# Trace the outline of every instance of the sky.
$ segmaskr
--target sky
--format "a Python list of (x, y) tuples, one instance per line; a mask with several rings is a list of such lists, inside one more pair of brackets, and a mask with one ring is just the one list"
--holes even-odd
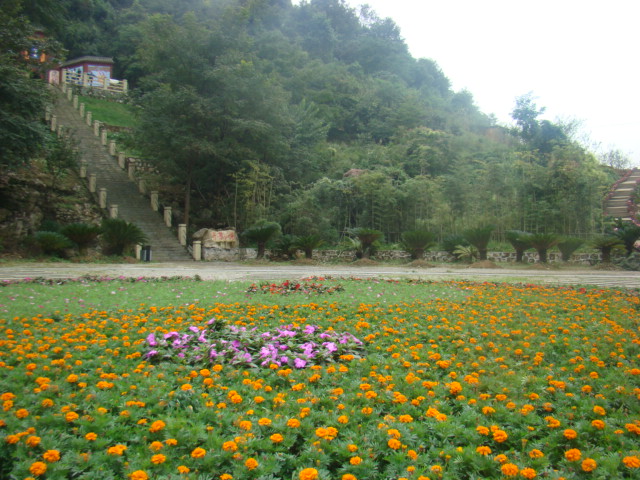
[(627, 154), (634, 165), (640, 166), (640, 37), (640, 3), (636, 0), (483, 0), (346, 0), (347, 4), (355, 8), (366, 3), (382, 18), (391, 17), (399, 27), (412, 55), (416, 58), (428, 58), (436, 62), (451, 82), (453, 91), (467, 90), (473, 95), (475, 103), (482, 112), (495, 115), (501, 125), (512, 125), (511, 114), (517, 97), (531, 92), (537, 106), (546, 108), (540, 119), (580, 122), (578, 138), (593, 151), (600, 152), (619, 150)]

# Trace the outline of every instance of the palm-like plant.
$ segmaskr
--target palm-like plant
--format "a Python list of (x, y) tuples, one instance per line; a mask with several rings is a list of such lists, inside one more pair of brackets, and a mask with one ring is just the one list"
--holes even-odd
[(62, 256), (65, 250), (73, 246), (72, 242), (65, 236), (59, 232), (45, 231), (39, 231), (35, 233), (35, 239), (36, 243), (42, 252), (47, 255)]
[(611, 263), (611, 254), (612, 250), (618, 246), (623, 245), (619, 237), (612, 235), (603, 235), (593, 239), (591, 242), (591, 246), (601, 252), (602, 260), (603, 263)]
[(495, 228), (492, 224), (487, 226), (479, 227), (466, 230), (463, 234), (464, 238), (473, 246), (478, 250), (479, 260), (487, 260), (488, 245), (492, 233)]
[(507, 241), (512, 245), (516, 252), (516, 262), (523, 262), (524, 252), (532, 247), (530, 242), (530, 238), (531, 234), (529, 233), (517, 230), (510, 230), (505, 233)]
[(362, 228), (355, 228), (351, 229), (349, 233), (354, 236), (359, 240), (361, 249), (361, 257), (364, 258), (370, 258), (370, 257), (374, 250), (374, 243), (383, 237), (383, 232), (374, 229)]
[(242, 237), (249, 242), (255, 243), (257, 247), (257, 258), (263, 258), (265, 253), (267, 243), (281, 232), (281, 226), (276, 222), (261, 221), (248, 228), (242, 233)]
[(307, 235), (298, 237), (295, 243), (296, 247), (304, 251), (306, 259), (312, 259), (313, 255), (313, 250), (318, 248), (324, 244), (324, 240), (317, 235)]
[(104, 252), (108, 255), (116, 255), (121, 256), (131, 251), (134, 246), (139, 244), (143, 244), (148, 240), (144, 233), (137, 225), (118, 218), (103, 219), (101, 228), (103, 233), (101, 237), (103, 244)]
[(422, 259), (426, 251), (436, 245), (435, 239), (436, 237), (434, 233), (424, 230), (412, 230), (412, 231), (403, 232), (401, 244), (403, 249), (410, 254), (412, 259)]
[(625, 222), (620, 219), (617, 219), (613, 234), (620, 239), (626, 250), (627, 257), (633, 252), (636, 241), (640, 238), (640, 227), (630, 222)]
[(466, 261), (470, 263), (474, 262), (479, 255), (478, 249), (473, 245), (459, 245), (454, 251), (453, 253), (458, 260)]
[(296, 242), (298, 241), (298, 237), (290, 234), (286, 234), (281, 236), (278, 240), (274, 248), (278, 255), (289, 259), (293, 259), (298, 249)]
[(538, 233), (530, 235), (529, 239), (531, 246), (538, 252), (539, 258), (540, 263), (547, 263), (548, 257), (548, 250), (554, 246), (557, 245), (560, 240), (557, 234), (549, 233)]
[(95, 242), (102, 231), (100, 227), (101, 226), (83, 223), (74, 223), (63, 226), (61, 230), (61, 233), (74, 243), (77, 247), (80, 254), (82, 255), (86, 254), (87, 249)]
[(561, 257), (563, 262), (568, 262), (575, 251), (579, 248), (585, 243), (582, 239), (575, 237), (564, 237), (560, 239), (557, 245), (561, 253)]
[(460, 246), (469, 246), (470, 244), (463, 235), (457, 234), (450, 234), (445, 237), (442, 241), (442, 248), (451, 255), (455, 256), (455, 250)]

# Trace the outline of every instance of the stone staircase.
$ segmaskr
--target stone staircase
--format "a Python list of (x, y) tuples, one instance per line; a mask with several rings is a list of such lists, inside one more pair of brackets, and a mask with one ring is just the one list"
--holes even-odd
[(117, 204), (118, 208), (117, 216), (138, 226), (145, 234), (151, 247), (151, 261), (158, 262), (192, 261), (191, 257), (184, 246), (180, 245), (176, 235), (166, 226), (162, 217), (158, 212), (152, 210), (149, 200), (143, 196), (129, 176), (118, 164), (117, 160), (111, 156), (99, 137), (95, 135), (93, 128), (89, 126), (65, 95), (56, 90), (56, 97), (52, 112), (56, 117), (57, 125), (67, 129), (78, 144), (81, 160), (87, 163), (87, 175), (95, 174), (97, 188), (106, 188), (107, 205)]
[(634, 169), (629, 171), (617, 182), (613, 186), (611, 191), (604, 201), (604, 215), (616, 218), (620, 218), (626, 221), (636, 221), (635, 215), (636, 211), (636, 206), (633, 200), (634, 194), (636, 190), (636, 186), (640, 183), (640, 169)]

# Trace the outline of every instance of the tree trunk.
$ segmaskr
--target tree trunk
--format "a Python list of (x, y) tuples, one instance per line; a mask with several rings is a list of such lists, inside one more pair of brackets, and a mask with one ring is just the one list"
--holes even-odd
[(611, 261), (611, 254), (612, 248), (606, 247), (605, 247), (601, 249), (602, 257), (602, 263), (610, 263)]
[(518, 263), (522, 263), (525, 251), (522, 249), (517, 249), (516, 247), (516, 262)]
[(257, 258), (259, 259), (263, 258), (265, 253), (266, 247), (266, 243), (262, 242), (258, 242), (257, 245)]
[(540, 249), (539, 251), (538, 249), (539, 258), (539, 262), (542, 263), (547, 263), (547, 249)]

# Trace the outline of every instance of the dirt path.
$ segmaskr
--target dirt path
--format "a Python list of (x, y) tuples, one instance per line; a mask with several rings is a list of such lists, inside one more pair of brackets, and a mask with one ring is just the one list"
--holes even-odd
[(0, 265), (0, 281), (15, 280), (40, 277), (52, 279), (77, 278), (88, 275), (103, 277), (147, 277), (178, 276), (193, 277), (197, 275), (204, 280), (249, 281), (256, 281), (286, 279), (298, 279), (311, 276), (318, 276), (406, 278), (417, 278), (436, 281), (458, 279), (484, 281), (518, 283), (543, 283), (569, 285), (590, 285), (613, 288), (640, 289), (640, 272), (595, 270), (596, 269), (552, 269), (540, 270), (525, 268), (475, 269), (458, 266), (426, 268), (413, 268), (409, 266), (389, 266), (385, 265), (365, 266), (343, 265), (313, 265), (251, 264), (216, 262), (186, 262), (178, 263), (98, 264), (77, 264), (21, 263)]

